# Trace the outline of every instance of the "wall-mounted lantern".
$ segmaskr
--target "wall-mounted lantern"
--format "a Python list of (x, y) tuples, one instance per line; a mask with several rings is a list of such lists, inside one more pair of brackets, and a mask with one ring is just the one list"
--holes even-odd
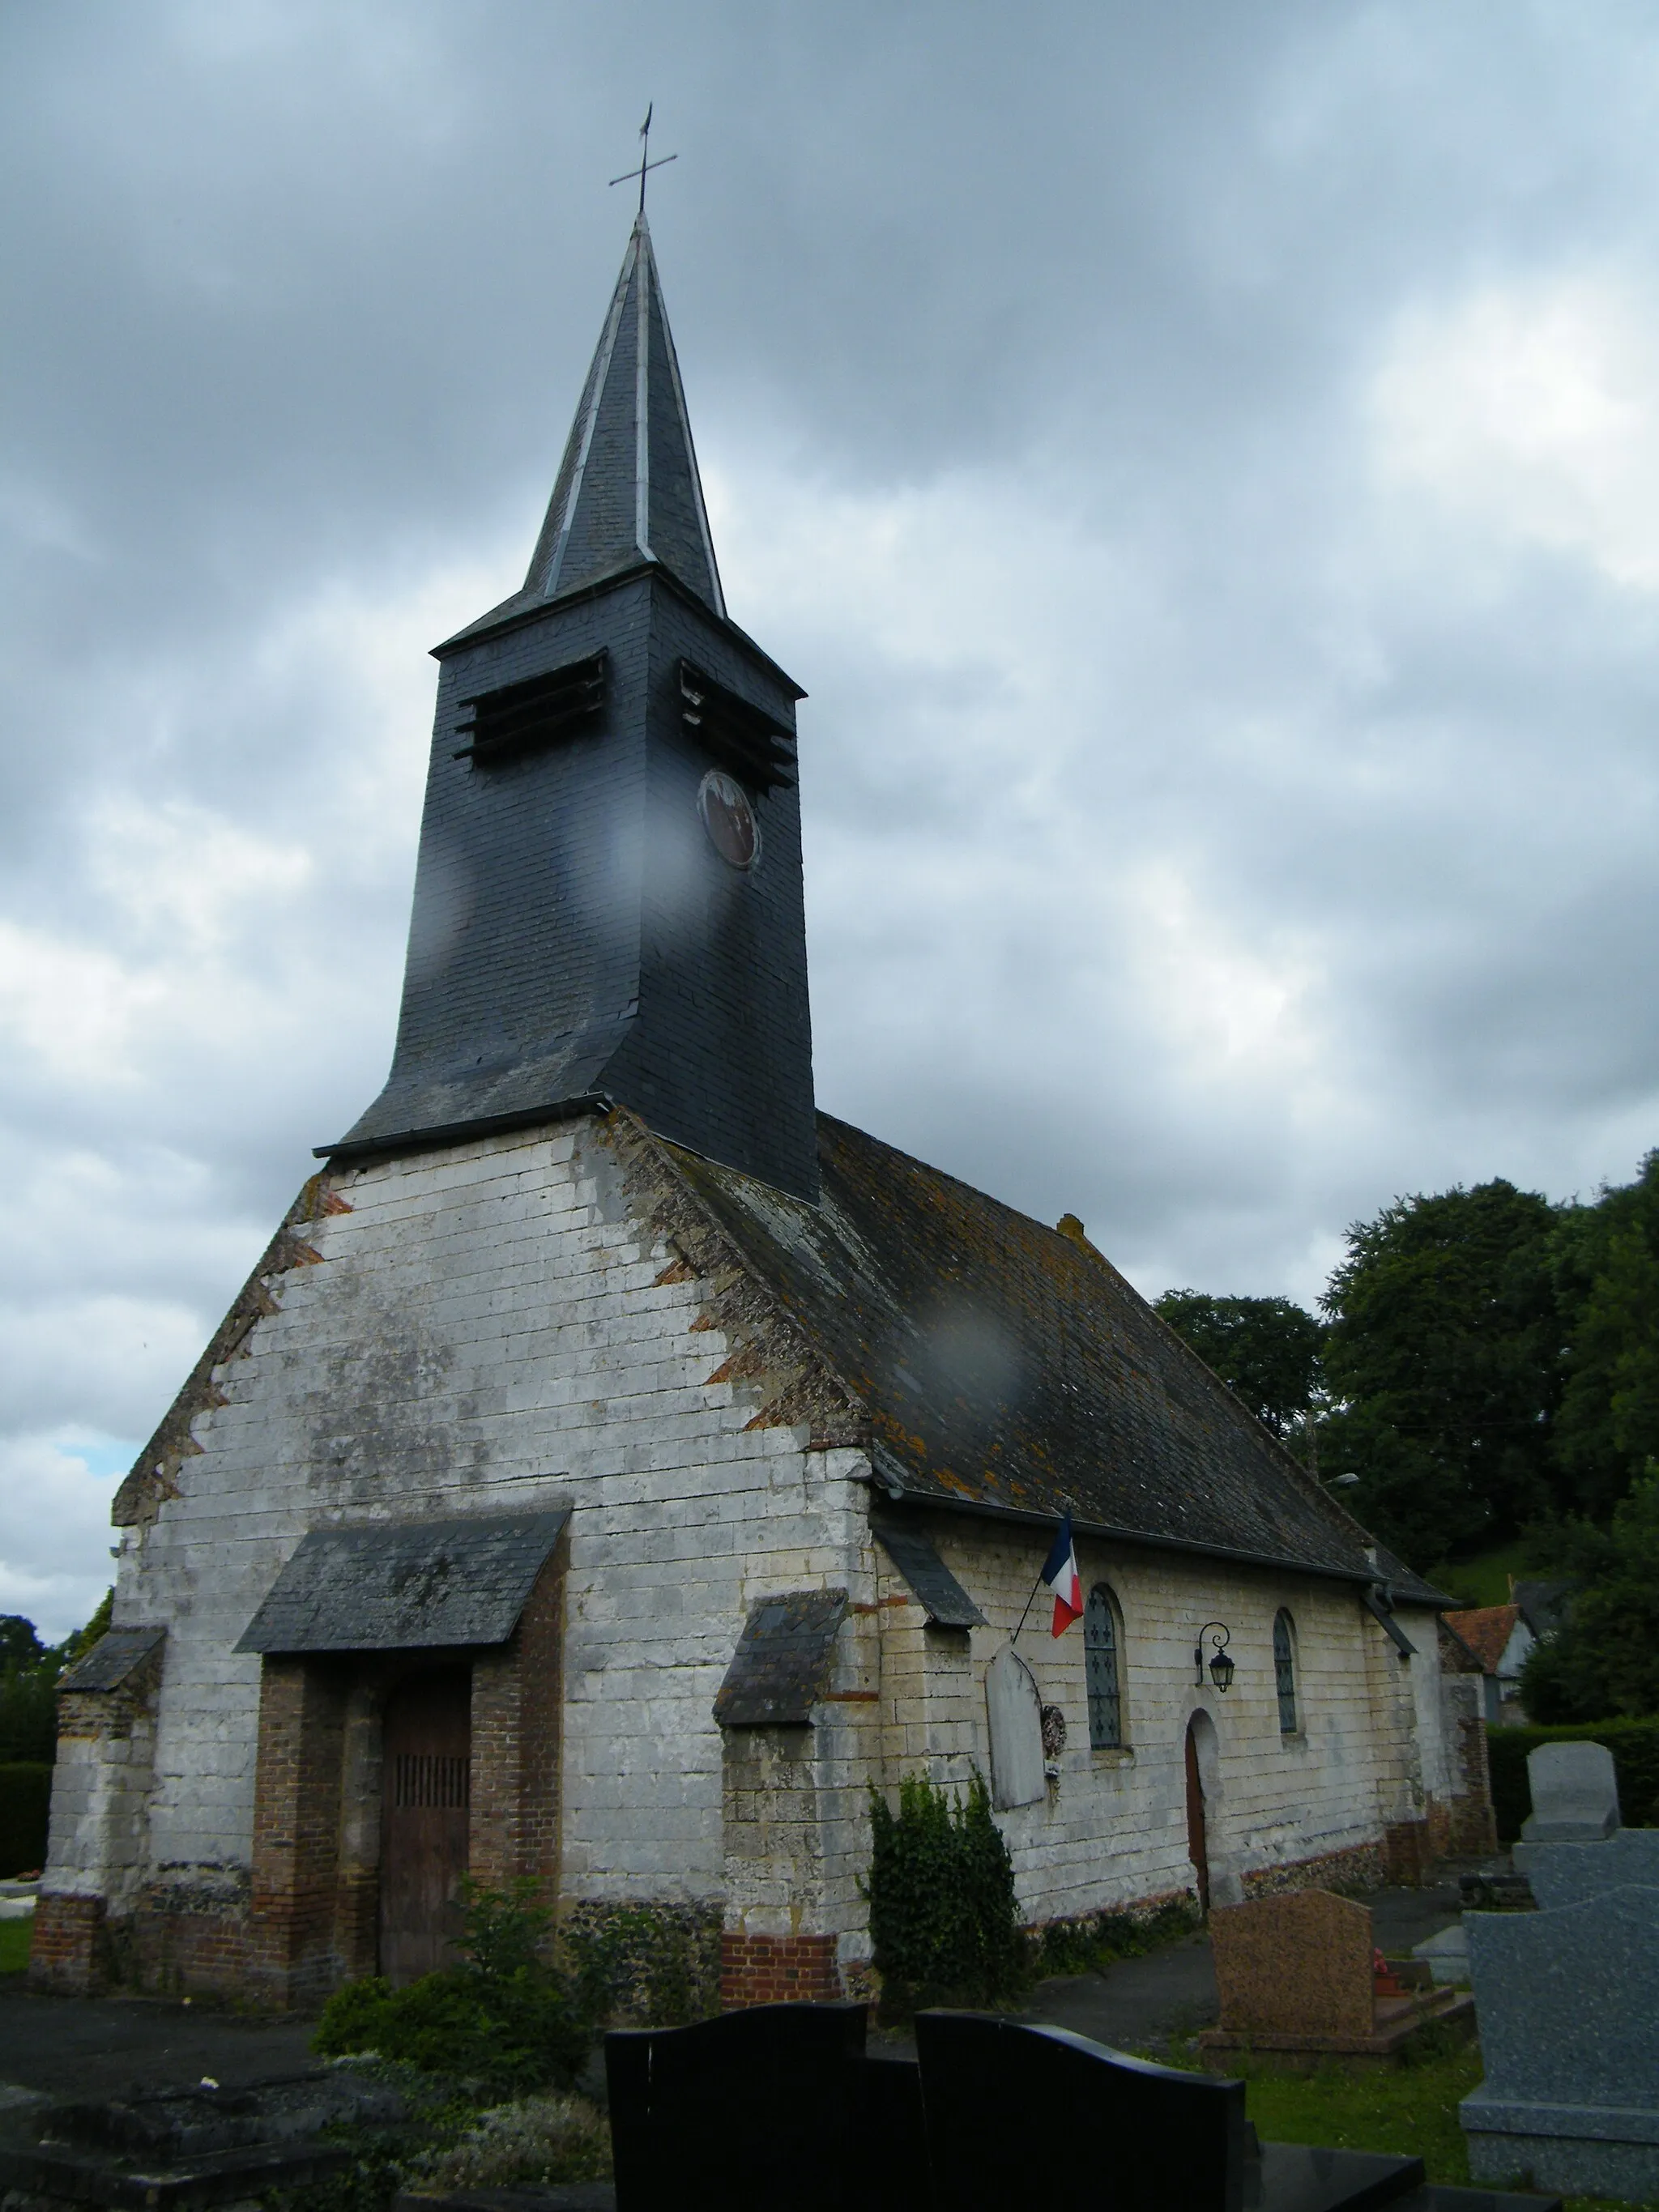
[(1218, 1622), (1209, 1622), (1200, 1630), (1194, 1652), (1196, 1679), (1200, 1687), (1203, 1685), (1206, 1670), (1204, 1644), (1206, 1636), (1209, 1634), (1213, 1647), (1207, 1670), (1217, 1691), (1224, 1694), (1230, 1689), (1237, 1668), (1226, 1649), (1230, 1640), (1230, 1629)]

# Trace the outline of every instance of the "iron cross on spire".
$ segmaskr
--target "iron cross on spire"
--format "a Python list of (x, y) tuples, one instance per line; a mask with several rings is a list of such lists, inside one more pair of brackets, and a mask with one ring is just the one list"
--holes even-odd
[(678, 159), (677, 154), (661, 157), (653, 161), (648, 158), (648, 138), (654, 102), (648, 104), (647, 115), (639, 132), (641, 142), (641, 159), (637, 169), (631, 168), (609, 181), (611, 186), (637, 176), (639, 180), (638, 213), (642, 216), (644, 211), (647, 174), (649, 171)]

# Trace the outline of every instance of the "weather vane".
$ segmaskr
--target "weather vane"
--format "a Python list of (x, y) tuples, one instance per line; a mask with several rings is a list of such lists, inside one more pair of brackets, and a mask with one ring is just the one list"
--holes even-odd
[(639, 182), (639, 213), (641, 216), (644, 211), (647, 176), (649, 171), (674, 161), (678, 155), (675, 154), (652, 161), (648, 158), (648, 138), (654, 102), (648, 104), (647, 115), (640, 131), (641, 143), (641, 160), (637, 170), (633, 168), (610, 180), (611, 186), (638, 177)]

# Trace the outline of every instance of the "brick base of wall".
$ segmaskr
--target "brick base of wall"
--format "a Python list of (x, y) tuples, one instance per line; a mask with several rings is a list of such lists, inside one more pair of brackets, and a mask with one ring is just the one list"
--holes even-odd
[(101, 1988), (107, 1978), (105, 1937), (106, 1907), (102, 1898), (44, 1893), (39, 1896), (33, 1923), (28, 1979), (33, 1986), (66, 1994), (86, 1995)]
[(722, 1935), (720, 1951), (720, 1997), (723, 2008), (731, 2009), (764, 2003), (837, 2001), (843, 1994), (836, 1959), (836, 1939), (834, 1936), (761, 1936), (728, 1931)]
[(1306, 1860), (1246, 1873), (1243, 1881), (1247, 1899), (1278, 1895), (1316, 1887), (1345, 1893), (1364, 1892), (1381, 1888), (1389, 1880), (1383, 1844), (1377, 1842), (1352, 1847)]
[(1422, 1887), (1429, 1879), (1436, 1854), (1431, 1824), (1425, 1819), (1394, 1823), (1384, 1829), (1383, 1856), (1387, 1881), (1390, 1887)]
[(147, 1909), (141, 1905), (124, 1931), (124, 1948), (131, 1961), (131, 1978), (138, 1988), (155, 1995), (240, 1997), (246, 1993), (247, 1965), (247, 1935), (244, 1914)]

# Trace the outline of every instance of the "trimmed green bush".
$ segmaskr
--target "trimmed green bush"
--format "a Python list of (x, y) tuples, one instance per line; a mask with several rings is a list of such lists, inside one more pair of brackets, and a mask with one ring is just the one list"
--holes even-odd
[(496, 1889), (467, 1880), (462, 1890), (465, 1931), (459, 1945), (467, 1964), (424, 1976), (401, 1989), (374, 1977), (349, 1984), (328, 2000), (313, 2045), (321, 2056), (342, 2056), (364, 2052), (505, 2094), (544, 2089), (551, 2082), (568, 2083), (586, 2061), (592, 2026), (570, 1984), (541, 1957), (550, 1914), (536, 1899), (536, 1883), (521, 1880)]
[(899, 1811), (895, 1816), (880, 1794), (872, 1790), (872, 1858), (867, 1888), (875, 1964), (883, 1977), (883, 2012), (899, 2015), (926, 2003), (984, 2003), (1014, 1990), (1023, 1980), (1022, 1944), (1010, 1854), (993, 1819), (984, 1782), (976, 1773), (963, 1800), (916, 1774), (901, 1783)]
[(46, 1854), (53, 1766), (50, 1763), (33, 1760), (0, 1765), (0, 1880), (36, 1871), (42, 1866)]
[(1548, 1727), (1498, 1727), (1486, 1731), (1492, 1789), (1499, 1841), (1507, 1844), (1519, 1839), (1522, 1824), (1532, 1811), (1526, 1763), (1528, 1753), (1541, 1744), (1558, 1741), (1586, 1741), (1604, 1744), (1614, 1756), (1623, 1822), (1629, 1826), (1659, 1826), (1659, 1718), (1639, 1718)]

